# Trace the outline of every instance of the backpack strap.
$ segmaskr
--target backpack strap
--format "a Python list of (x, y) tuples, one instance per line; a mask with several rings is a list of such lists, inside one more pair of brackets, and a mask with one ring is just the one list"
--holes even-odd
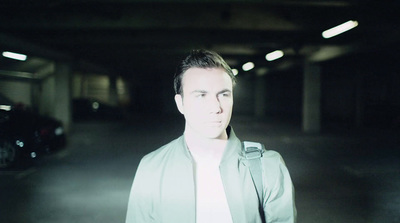
[(264, 146), (260, 143), (255, 142), (243, 141), (242, 151), (244, 158), (248, 161), (250, 174), (258, 196), (259, 204), (259, 210), (260, 214), (262, 217), (263, 221), (265, 221), (265, 217), (263, 207), (263, 178), (261, 158), (263, 156), (264, 150)]

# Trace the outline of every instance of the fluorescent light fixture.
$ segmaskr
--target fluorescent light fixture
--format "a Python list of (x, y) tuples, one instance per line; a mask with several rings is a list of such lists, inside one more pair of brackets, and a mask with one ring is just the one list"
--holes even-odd
[(267, 54), (266, 55), (265, 57), (267, 61), (272, 61), (280, 58), (283, 57), (284, 54), (283, 51), (279, 50), (276, 50), (272, 52)]
[(255, 66), (253, 62), (249, 62), (245, 63), (242, 67), (242, 68), (244, 71), (248, 71), (254, 68), (254, 66)]
[(322, 31), (322, 36), (327, 39), (340, 34), (358, 26), (358, 22), (356, 21), (351, 20), (339, 25), (334, 27), (323, 32)]
[(235, 77), (238, 73), (238, 70), (236, 69), (232, 69), (233, 74)]
[(11, 106), (9, 105), (0, 105), (0, 110), (4, 110), (9, 111), (11, 110)]
[(15, 53), (7, 51), (4, 51), (2, 54), (2, 56), (13, 59), (17, 60), (24, 61), (27, 59), (27, 56), (23, 54)]

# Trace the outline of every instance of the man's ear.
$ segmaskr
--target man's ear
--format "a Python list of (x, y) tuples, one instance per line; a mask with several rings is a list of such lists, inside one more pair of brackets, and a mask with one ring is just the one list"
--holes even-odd
[(175, 100), (176, 105), (178, 109), (181, 114), (184, 114), (183, 105), (183, 99), (181, 95), (180, 94), (176, 94), (174, 98)]

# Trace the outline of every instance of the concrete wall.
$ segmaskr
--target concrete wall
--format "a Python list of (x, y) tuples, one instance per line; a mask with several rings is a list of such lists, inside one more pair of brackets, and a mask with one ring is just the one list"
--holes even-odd
[(396, 51), (391, 56), (377, 51), (375, 52), (369, 52), (365, 55), (353, 55), (324, 63), (322, 74), (322, 112), (323, 122), (328, 123), (336, 122), (348, 126), (368, 126), (375, 127), (379, 126), (386, 127), (400, 127), (400, 65), (395, 59)]
[(244, 75), (242, 76), (238, 76), (237, 79), (237, 84), (234, 90), (234, 108), (233, 110), (234, 114), (243, 115), (255, 115), (255, 83), (254, 78), (248, 75)]
[(267, 74), (266, 81), (267, 94), (266, 101), (266, 114), (274, 116), (278, 115), (283, 116), (295, 118), (300, 118), (301, 114), (302, 105), (303, 67), (297, 67), (296, 68), (282, 72), (275, 72)]
[(15, 103), (22, 103), (29, 106), (32, 106), (32, 83), (29, 81), (7, 80), (0, 80), (0, 93)]
[(72, 98), (89, 98), (96, 99), (105, 103), (117, 106), (118, 105), (127, 106), (130, 102), (130, 87), (129, 83), (125, 80), (119, 77), (116, 79), (115, 86), (117, 97), (116, 99), (110, 96), (110, 92), (112, 88), (110, 79), (107, 75), (101, 74), (92, 74), (74, 73), (72, 80)]

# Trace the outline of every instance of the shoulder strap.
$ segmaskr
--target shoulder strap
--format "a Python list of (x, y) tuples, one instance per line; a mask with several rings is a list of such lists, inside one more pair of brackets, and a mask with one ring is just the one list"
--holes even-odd
[(263, 176), (262, 169), (261, 158), (263, 155), (264, 150), (264, 146), (260, 143), (255, 142), (243, 141), (242, 152), (249, 165), (249, 170), (258, 196), (259, 204), (259, 211), (263, 219), (265, 219), (263, 208)]

